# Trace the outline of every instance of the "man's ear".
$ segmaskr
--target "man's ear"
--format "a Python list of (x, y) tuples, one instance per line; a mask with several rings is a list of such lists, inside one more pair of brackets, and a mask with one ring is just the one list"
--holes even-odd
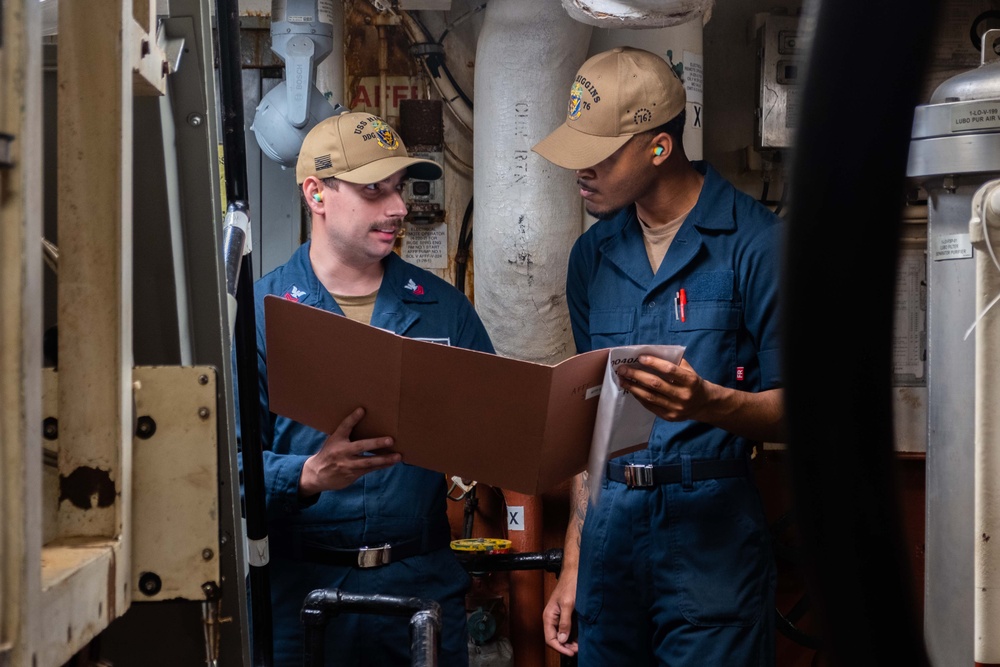
[(673, 146), (672, 137), (666, 133), (660, 133), (651, 139), (651, 146), (650, 150), (654, 165), (659, 165), (666, 161), (672, 152)]
[(303, 182), (301, 186), (303, 195), (311, 210), (317, 210), (323, 205), (323, 182), (319, 179), (313, 176), (309, 176)]

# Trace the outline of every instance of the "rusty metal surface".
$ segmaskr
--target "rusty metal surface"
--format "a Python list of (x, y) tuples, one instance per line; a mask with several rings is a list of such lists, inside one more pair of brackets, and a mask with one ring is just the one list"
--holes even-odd
[[(270, 16), (261, 14), (255, 14), (240, 17), (240, 51), (241, 69), (257, 69), (280, 68), (284, 66), (282, 59), (271, 50), (270, 23)], [(215, 69), (219, 68), (218, 56), (220, 52), (217, 31), (213, 29), (212, 35), (213, 43), (214, 65)]]
[[(429, 100), (408, 99), (400, 101), (399, 107), (400, 111), (399, 133), (407, 147), (412, 150), (417, 150), (417, 146), (426, 147), (441, 146), (444, 142), (443, 105), (442, 100)], [(433, 150), (428, 147), (423, 150)]]
[[(373, 90), (359, 95), (359, 89), (363, 79), (380, 77), (378, 24), (383, 23), (387, 42), (386, 75), (391, 78), (390, 85), (398, 85), (400, 77), (406, 78), (412, 85), (416, 85), (416, 76), (420, 70), (418, 64), (409, 52), (410, 43), (404, 29), (400, 25), (385, 24), (384, 18), (378, 14), (370, 3), (363, 0), (345, 0), (344, 53), (348, 106), (353, 109), (359, 106), (359, 101), (366, 97), (372, 101), (372, 106), (377, 108), (377, 97)], [(373, 88), (373, 81), (366, 84)]]

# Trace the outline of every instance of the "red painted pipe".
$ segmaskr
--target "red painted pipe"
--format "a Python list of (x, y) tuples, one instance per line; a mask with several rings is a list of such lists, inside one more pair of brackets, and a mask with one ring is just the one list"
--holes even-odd
[[(515, 663), (519, 667), (543, 667), (545, 663), (542, 612), (544, 604), (544, 572), (539, 569), (510, 572), (510, 635)], [(542, 503), (541, 498), (504, 490), (509, 517), (510, 507), (521, 507), (520, 524), (523, 530), (508, 530), (512, 553), (538, 552), (543, 550), (542, 537)]]

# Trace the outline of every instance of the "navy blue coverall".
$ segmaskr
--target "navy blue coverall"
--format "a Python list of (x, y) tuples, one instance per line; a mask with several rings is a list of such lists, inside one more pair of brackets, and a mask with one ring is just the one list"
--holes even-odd
[[(401, 463), (363, 476), (342, 491), (326, 491), (304, 501), (298, 498), (298, 485), (304, 461), (318, 450), (328, 435), (268, 411), (267, 358), (263, 302), (265, 295), (275, 295), (344, 315), (312, 270), (307, 242), (283, 265), (255, 282), (258, 363), (262, 439), (269, 543), (272, 556), (270, 567), (275, 667), (300, 667), (303, 663), (303, 629), (298, 618), (307, 593), (319, 588), (338, 588), (350, 593), (394, 595), (437, 600), (443, 607), (440, 664), (463, 666), (468, 662), (464, 597), (471, 580), (450, 549), (451, 532), (446, 511), (446, 480), (443, 474)], [(384, 260), (384, 273), (370, 324), (404, 336), (493, 353), (493, 344), (467, 297), (447, 282), (391, 253)], [(342, 665), (410, 665), (408, 617), (371, 614), (335, 615), (327, 627), (326, 656)], [(300, 557), (302, 544), (342, 548), (410, 543), (419, 539), (421, 553), (384, 566), (363, 569), (319, 563)], [(310, 350), (301, 353), (321, 357), (323, 350)], [(434, 410), (433, 399), (429, 397), (427, 410)]]
[[(682, 482), (635, 489), (605, 478), (597, 505), (588, 508), (583, 529), (576, 601), (580, 665), (756, 666), (773, 664), (774, 568), (767, 524), (757, 488), (750, 476), (693, 481), (688, 473), (692, 462), (708, 459), (748, 458), (754, 442), (697, 421), (668, 422), (656, 419), (648, 448), (615, 461), (681, 466)], [(736, 189), (706, 163), (693, 163), (706, 176), (698, 201), (680, 228), (655, 276), (648, 260), (634, 206), (589, 228), (572, 248), (567, 281), (567, 294), (577, 351), (636, 344), (673, 344), (686, 346), (685, 358), (700, 376), (719, 385), (754, 392), (780, 387), (778, 300), (780, 219), (752, 198)], [(674, 299), (683, 287), (687, 296), (684, 322), (678, 317)]]

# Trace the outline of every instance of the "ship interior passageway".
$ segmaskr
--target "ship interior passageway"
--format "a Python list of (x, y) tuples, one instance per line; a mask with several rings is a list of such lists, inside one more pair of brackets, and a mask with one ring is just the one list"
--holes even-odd
[[(710, 336), (745, 334), (733, 347), (727, 388), (746, 386), (739, 354), (780, 329), (780, 377), (783, 437), (746, 437), (747, 466), (709, 478), (710, 486), (745, 476), (759, 504), (773, 561), (772, 658), (774, 667), (1000, 664), (994, 530), (1000, 530), (995, 392), (1000, 219), (1000, 3), (995, 0), (861, 3), (794, 0), (165, 0), (6, 0), (0, 3), (0, 574), (0, 665), (7, 667), (271, 667), (285, 636), (272, 616), (286, 572), (310, 572), (309, 552), (354, 573), (304, 590), (298, 622), (305, 665), (354, 664), (352, 646), (333, 651), (328, 638), (340, 628), (395, 623), (412, 665), (447, 667), (447, 606), (392, 586), (364, 591), (362, 575), (445, 548), (467, 580), (464, 633), (470, 667), (570, 667), (587, 663), (546, 643), (543, 616), (564, 575), (588, 570), (568, 543), (585, 489), (595, 504), (613, 482), (637, 491), (667, 483), (692, 489), (692, 449), (678, 449), (677, 480), (666, 482), (654, 443), (673, 422), (642, 407), (630, 424), (642, 437), (609, 449), (627, 463), (622, 482), (613, 478), (596, 402), (613, 390), (613, 350), (636, 326), (669, 334), (635, 343), (677, 344), (694, 361)], [(776, 304), (755, 330), (756, 304), (689, 301), (686, 291), (646, 298), (634, 313), (624, 296), (590, 318), (581, 350), (579, 273), (569, 271), (578, 241), (611, 218), (587, 167), (558, 165), (544, 147), (551, 132), (619, 93), (611, 79), (579, 75), (595, 55), (646, 50), (676, 79), (684, 156), (734, 187), (734, 199), (773, 213), (781, 243), (733, 289), (779, 274), (778, 284), (754, 288)], [(312, 128), (367, 113), (355, 135), (407, 150), (399, 218), (371, 224), (390, 255), (423, 279), (400, 282), (399, 312), (437, 302), (445, 283), (490, 338), (451, 339), (378, 324), (385, 302), (327, 288), (309, 248), (324, 232), (315, 214), (355, 185), (349, 135), (302, 170), (299, 159)], [(325, 490), (305, 500), (276, 483), (278, 441), (300, 426), (327, 437), (361, 397), (372, 404), (351, 439), (420, 432), (402, 455), (443, 489), (447, 536), (427, 522), (419, 549), (378, 537), (426, 520), (397, 486)], [(334, 498), (357, 500), (371, 544), (320, 537), (309, 512)], [(735, 506), (712, 516), (718, 532), (655, 542), (656, 554), (724, 539), (724, 526), (750, 521)], [(747, 365), (747, 380), (765, 391), (767, 359)], [(312, 268), (272, 288), (280, 275), (303, 257)], [(558, 392), (593, 399), (582, 418)], [(345, 327), (346, 304), (375, 310)], [(639, 105), (623, 115), (636, 121), (661, 112)], [(578, 602), (571, 644), (582, 616), (600, 616)], [(331, 533), (350, 536), (353, 517)], [(608, 296), (588, 285), (594, 304)]]

